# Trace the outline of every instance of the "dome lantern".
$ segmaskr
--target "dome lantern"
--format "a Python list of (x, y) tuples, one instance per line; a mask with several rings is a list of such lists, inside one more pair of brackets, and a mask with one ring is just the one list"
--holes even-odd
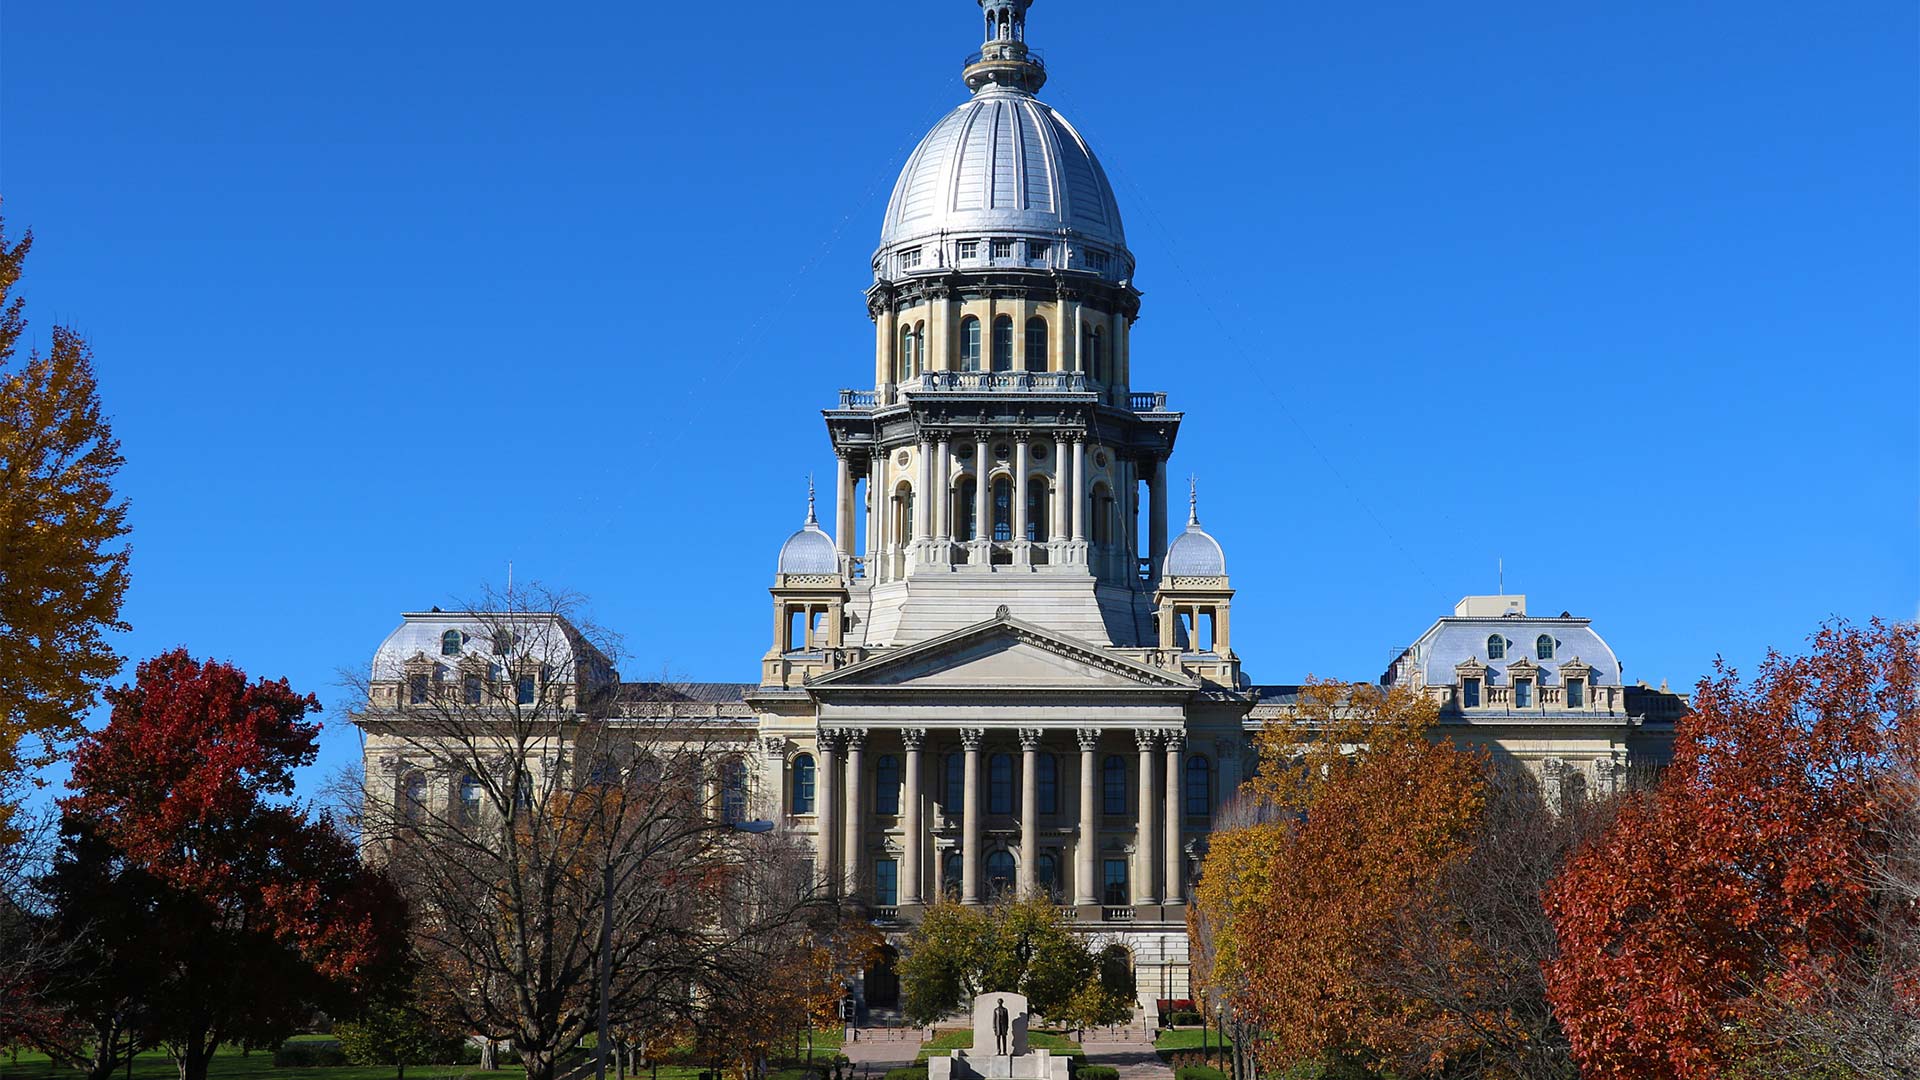
[(1039, 57), (1027, 47), (1025, 37), (1026, 12), (1033, 0), (978, 0), (985, 17), (985, 37), (981, 51), (968, 58), (962, 78), (970, 89), (976, 91), (989, 84), (1012, 87), (1031, 92), (1037, 92), (1046, 81), (1044, 66)]

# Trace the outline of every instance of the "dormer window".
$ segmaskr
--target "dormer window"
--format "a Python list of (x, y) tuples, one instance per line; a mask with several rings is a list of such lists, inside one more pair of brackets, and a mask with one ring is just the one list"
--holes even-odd
[(1549, 660), (1553, 658), (1555, 642), (1551, 634), (1542, 634), (1537, 638), (1536, 645), (1537, 658), (1541, 660)]
[(464, 636), (459, 630), (449, 630), (443, 633), (441, 640), (441, 655), (446, 656), (457, 656), (461, 653), (464, 641)]
[(1584, 708), (1586, 682), (1585, 678), (1568, 678), (1565, 684), (1565, 700), (1568, 708)]
[(1534, 681), (1530, 678), (1519, 678), (1514, 680), (1513, 689), (1514, 707), (1519, 708), (1531, 708), (1533, 704), (1533, 697)]
[(516, 681), (515, 700), (517, 705), (526, 706), (536, 704), (536, 679), (532, 673), (518, 675)]
[(1478, 708), (1481, 703), (1481, 680), (1477, 678), (1464, 678), (1462, 682), (1462, 708)]
[(408, 676), (408, 703), (414, 705), (426, 704), (429, 699), (430, 680), (426, 673), (417, 673)]
[(1489, 635), (1486, 645), (1488, 658), (1494, 660), (1504, 659), (1506, 644), (1504, 637), (1498, 634)]
[(502, 630), (495, 635), (493, 643), (493, 651), (495, 655), (510, 655), (516, 640), (511, 632)]

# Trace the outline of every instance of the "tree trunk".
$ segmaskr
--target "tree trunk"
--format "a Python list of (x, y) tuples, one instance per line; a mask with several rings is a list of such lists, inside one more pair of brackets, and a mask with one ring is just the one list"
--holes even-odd
[(492, 1071), (497, 1069), (497, 1053), (495, 1041), (489, 1037), (482, 1040), (479, 1067), (482, 1071)]
[(206, 1080), (213, 1047), (205, 1045), (198, 1039), (189, 1039), (182, 1055), (178, 1063), (180, 1080)]
[(530, 1050), (523, 1046), (520, 1050), (527, 1080), (553, 1080), (556, 1063), (556, 1054), (550, 1050)]

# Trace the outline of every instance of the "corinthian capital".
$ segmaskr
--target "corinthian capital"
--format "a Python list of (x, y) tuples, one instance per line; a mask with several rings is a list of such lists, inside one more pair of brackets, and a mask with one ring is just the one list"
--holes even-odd
[(922, 748), (927, 732), (926, 728), (905, 728), (900, 731), (900, 736), (906, 750), (917, 751)]
[(1037, 751), (1046, 731), (1041, 728), (1020, 728), (1018, 734), (1019, 740), (1023, 751)]
[(1101, 730), (1097, 728), (1080, 728), (1075, 731), (1079, 748), (1085, 752), (1091, 752), (1097, 750), (1102, 734)]
[(1138, 748), (1143, 753), (1153, 751), (1160, 738), (1160, 732), (1152, 729), (1141, 728), (1134, 731)]
[(868, 734), (868, 729), (857, 727), (845, 729), (843, 733), (848, 752), (858, 752), (863, 750)]
[(1161, 733), (1164, 749), (1170, 753), (1179, 753), (1183, 748), (1186, 736), (1184, 731), (1176, 730), (1169, 730)]
[(960, 731), (960, 737), (964, 749), (969, 752), (975, 752), (979, 750), (985, 738), (985, 729), (977, 728), (967, 728)]

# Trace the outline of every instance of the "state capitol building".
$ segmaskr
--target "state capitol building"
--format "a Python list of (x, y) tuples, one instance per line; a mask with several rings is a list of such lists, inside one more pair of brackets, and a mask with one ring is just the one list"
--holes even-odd
[[(1255, 682), (1233, 646), (1231, 559), (1204, 526), (1192, 489), (1168, 481), (1183, 416), (1165, 392), (1136, 389), (1130, 331), (1141, 305), (1119, 204), (1092, 146), (1040, 96), (1047, 71), (1025, 42), (1029, 0), (981, 0), (984, 43), (963, 67), (970, 97), (936, 123), (905, 162), (882, 221), (865, 308), (875, 330), (871, 380), (823, 413), (838, 468), (823, 522), (815, 512), (779, 547), (771, 591), (771, 635), (756, 682), (680, 686), (672, 694), (623, 694), (609, 725), (688, 725), (735, 748), (726, 813), (772, 821), (810, 843), (816, 880), (898, 938), (935, 896), (978, 902), (1001, 890), (1051, 891), (1073, 925), (1129, 950), (1141, 1000), (1187, 996), (1185, 900), (1215, 813), (1254, 768), (1254, 733), (1291, 717), (1298, 688)], [(1661, 690), (1622, 684), (1620, 660), (1585, 618), (1530, 615), (1523, 596), (1469, 597), (1434, 622), (1379, 678), (1432, 696), (1447, 736), (1528, 763), (1555, 801), (1575, 791), (1608, 792), (1630, 762), (1664, 760), (1684, 701)], [(489, 643), (467, 615), (410, 613), (377, 651), (365, 733), (370, 798), (458, 801), (457, 779), (410, 765), (388, 730), (438, 682), (488, 658)], [(528, 694), (542, 681), (619, 680), (607, 665), (578, 656), (519, 675)], [(883, 968), (856, 988), (869, 1010), (894, 1006), (898, 985)]]

